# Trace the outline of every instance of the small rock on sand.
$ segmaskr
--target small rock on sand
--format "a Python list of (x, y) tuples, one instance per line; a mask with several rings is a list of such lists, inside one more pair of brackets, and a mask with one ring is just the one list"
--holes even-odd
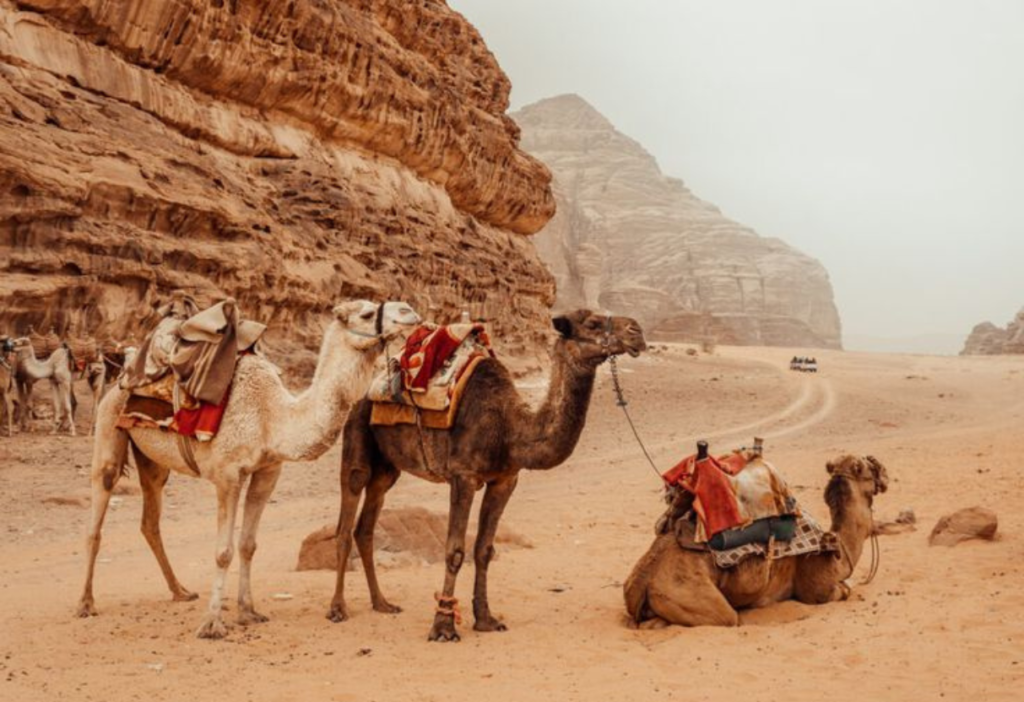
[(929, 538), (929, 545), (953, 546), (965, 540), (976, 539), (992, 540), (995, 536), (999, 520), (994, 512), (980, 507), (972, 507), (963, 509), (939, 519)]

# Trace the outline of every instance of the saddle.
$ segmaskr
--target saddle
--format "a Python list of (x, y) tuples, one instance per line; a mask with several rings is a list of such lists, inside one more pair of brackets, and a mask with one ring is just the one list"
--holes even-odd
[(371, 425), (390, 426), (401, 424), (415, 424), (436, 429), (450, 429), (454, 422), (463, 391), (477, 366), (486, 358), (494, 357), (485, 328), (480, 324), (458, 324), (446, 326), (422, 325), (411, 334), (399, 358), (391, 361), (382, 373), (373, 380), (367, 396), (372, 402)]
[(781, 474), (762, 457), (760, 448), (736, 451), (717, 458), (705, 454), (707, 445), (702, 445), (698, 454), (686, 457), (662, 476), (667, 486), (683, 491), (690, 500), (690, 507), (696, 516), (696, 541), (703, 543), (716, 539), (724, 547), (734, 542), (729, 532), (747, 527), (762, 519), (800, 516), (797, 504)]
[(256, 345), (266, 329), (265, 325), (240, 319), (235, 301), (230, 298), (200, 312), (194, 299), (177, 290), (169, 302), (158, 310), (161, 319), (147, 337), (133, 361), (125, 367), (118, 385), (131, 394), (116, 424), (119, 429), (158, 428), (177, 434), (179, 449), (186, 463), (195, 474), (199, 474), (192, 450), (192, 441), (210, 441), (215, 437), (228, 402), (238, 356), (257, 352)]

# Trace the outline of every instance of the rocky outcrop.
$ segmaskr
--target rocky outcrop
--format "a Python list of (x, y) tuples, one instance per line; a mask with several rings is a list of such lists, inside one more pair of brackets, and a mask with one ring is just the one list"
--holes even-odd
[(653, 157), (634, 141), (621, 133), (583, 99), (569, 95), (538, 102), (513, 115), (523, 131), (523, 148), (545, 162), (554, 173), (558, 214), (534, 240), (539, 253), (556, 278), (558, 289), (557, 307), (589, 306), (637, 317), (651, 338), (682, 341), (712, 340), (726, 344), (840, 347), (840, 323), (827, 273), (819, 263), (777, 239), (765, 238), (729, 219), (714, 206), (694, 196), (681, 181), (663, 175)]
[(237, 0), (208, 2), (199, 0), (0, 0), (0, 332), (25, 333), (29, 326), (73, 335), (122, 338), (139, 333), (150, 323), (155, 301), (173, 288), (186, 288), (202, 299), (236, 296), (247, 316), (270, 323), (270, 340), (293, 339), (310, 348), (318, 344), (321, 320), (335, 299), (346, 296), (406, 298), (432, 319), (454, 318), (463, 308), (490, 321), (496, 337), (513, 350), (538, 342), (554, 299), (554, 285), (525, 235), (539, 230), (555, 212), (548, 169), (518, 148), (519, 129), (506, 115), (510, 84), (474, 28), (441, 0), (408, 3), (397, 0)]
[(988, 355), (1011, 354), (1024, 354), (1024, 307), (1005, 328), (1000, 328), (990, 322), (986, 322), (976, 325), (967, 339), (960, 355)]
[[(409, 507), (383, 510), (374, 534), (376, 563), (387, 566), (430, 564), (444, 560), (448, 526), (448, 518), (446, 514), (430, 511), (421, 507)], [(338, 561), (336, 536), (337, 524), (328, 524), (305, 537), (300, 546), (296, 570), (336, 570)], [(532, 543), (526, 538), (502, 525), (498, 529), (494, 542), (500, 547), (515, 548), (533, 548)], [(357, 549), (353, 547), (346, 569), (351, 571), (358, 556)], [(466, 543), (471, 544), (475, 543), (475, 532), (471, 529), (467, 534)]]

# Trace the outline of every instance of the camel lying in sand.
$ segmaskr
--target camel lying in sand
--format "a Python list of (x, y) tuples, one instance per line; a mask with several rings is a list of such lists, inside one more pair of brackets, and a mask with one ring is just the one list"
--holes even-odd
[(872, 507), (873, 497), (887, 489), (888, 479), (885, 467), (872, 456), (858, 457), (847, 455), (826, 464), (831, 478), (825, 490), (825, 499), (832, 516), (832, 532), (838, 537), (839, 551), (774, 559), (750, 558), (727, 570), (717, 569), (710, 553), (680, 549), (673, 529), (658, 537), (635, 566), (624, 586), (626, 606), (632, 621), (644, 627), (674, 624), (686, 626), (715, 625), (738, 626), (737, 609), (760, 607), (792, 598), (811, 605), (846, 599), (851, 591), (843, 581), (850, 577), (861, 556), (865, 540), (870, 536), (873, 524)]

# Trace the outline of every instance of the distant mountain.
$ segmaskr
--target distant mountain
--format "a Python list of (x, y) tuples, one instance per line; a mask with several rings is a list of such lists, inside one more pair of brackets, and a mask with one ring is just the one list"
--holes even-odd
[(558, 213), (533, 241), (557, 281), (557, 308), (588, 306), (631, 315), (640, 320), (651, 339), (698, 341), (709, 338), (724, 344), (841, 347), (840, 323), (828, 275), (819, 262), (776, 239), (759, 237), (754, 231), (723, 216), (717, 207), (694, 196), (680, 180), (663, 175), (654, 157), (637, 142), (617, 131), (605, 117), (579, 96), (566, 95), (537, 102), (512, 115), (522, 130), (521, 147), (547, 164), (553, 173)]
[(990, 322), (986, 322), (976, 325), (965, 343), (961, 355), (968, 355), (1024, 354), (1024, 307), (1005, 328), (1000, 328)]

